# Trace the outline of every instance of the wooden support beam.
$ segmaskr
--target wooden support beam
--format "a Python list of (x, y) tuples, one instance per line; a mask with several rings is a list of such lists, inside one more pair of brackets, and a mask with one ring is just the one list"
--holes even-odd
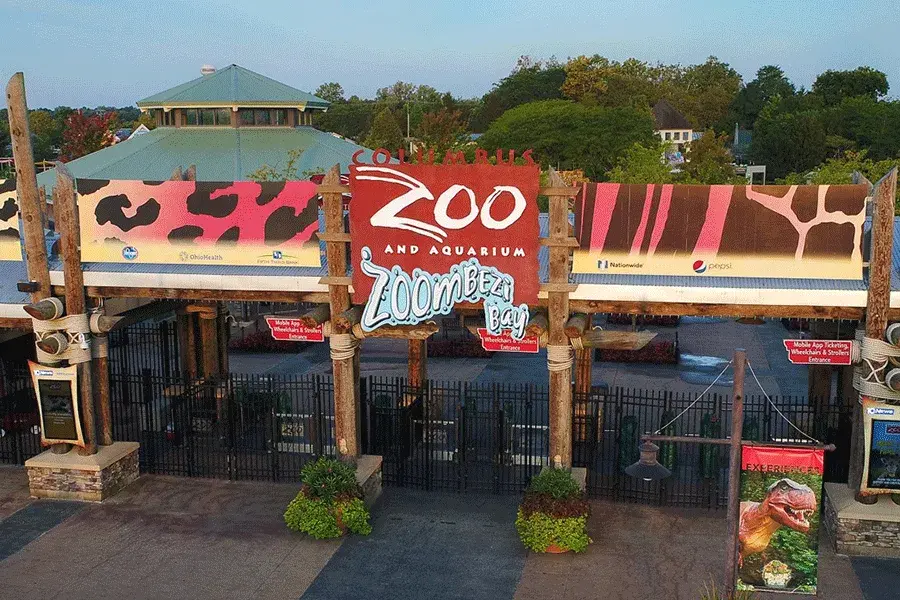
[[(335, 415), (335, 437), (340, 458), (352, 461), (361, 454), (360, 433), (360, 415), (358, 383), (359, 373), (358, 348), (351, 358), (332, 358), (333, 368)], [(326, 255), (329, 278), (341, 278), (328, 283), (330, 311), (332, 318), (332, 334), (330, 341), (334, 352), (336, 336), (351, 333), (352, 320), (348, 314), (346, 321), (340, 321), (341, 314), (351, 308), (347, 270), (347, 244), (342, 241), (326, 241)], [(319, 190), (323, 203), (326, 234), (346, 234), (342, 199), (343, 191), (336, 188), (340, 187), (340, 167), (336, 164), (325, 176)]]
[(300, 316), (300, 320), (303, 325), (307, 327), (316, 327), (324, 323), (330, 319), (330, 306), (326, 303), (322, 303), (317, 305), (313, 308)]
[(613, 350), (638, 350), (644, 347), (657, 336), (657, 332), (646, 331), (646, 330), (634, 332), (626, 331), (610, 331), (597, 329), (585, 331), (581, 338), (581, 344), (586, 348)]
[(52, 295), (44, 231), (44, 218), (37, 183), (28, 118), (28, 112), (23, 73), (17, 72), (10, 79), (6, 89), (6, 97), (16, 177), (16, 193), (22, 220), (26, 266), (29, 280), (38, 283), (38, 289), (30, 294), (33, 303)]
[[(89, 297), (110, 297), (168, 299), (204, 301), (216, 300), (231, 301), (301, 303), (300, 302), (316, 303), (329, 301), (329, 295), (325, 292), (292, 292), (257, 290), (231, 290), (187, 288), (128, 287), (107, 285), (93, 286), (87, 286), (87, 293)], [(53, 286), (54, 294), (63, 294), (64, 286)]]
[(229, 311), (225, 302), (217, 302), (218, 308), (218, 313), (216, 323), (216, 327), (218, 339), (218, 359), (219, 361), (218, 370), (221, 376), (227, 376), (230, 371), (229, 366), (229, 351), (228, 347), (231, 333), (228, 321)]
[(352, 333), (357, 339), (373, 338), (405, 339), (418, 340), (424, 340), (438, 332), (440, 328), (438, 324), (433, 321), (428, 321), (415, 325), (409, 325), (387, 326), (380, 327), (373, 331), (364, 331), (358, 323), (353, 326)]
[[(872, 243), (870, 256), (869, 283), (865, 321), (865, 335), (870, 338), (883, 339), (888, 321), (890, 301), (890, 285), (892, 266), (894, 211), (897, 182), (897, 169), (895, 166), (877, 185), (874, 191), (874, 201), (872, 223)], [(853, 414), (853, 434), (851, 440), (851, 452), (849, 468), (848, 484), (855, 494), (857, 501), (870, 504), (878, 498), (862, 496), (860, 492), (865, 455), (862, 407), (856, 404)]]
[(408, 339), (408, 381), (410, 386), (416, 389), (422, 388), (425, 384), (427, 380), (427, 339)]
[(170, 177), (170, 180), (175, 181), (183, 181), (183, 172), (181, 166), (177, 166), (173, 171)]
[[(57, 174), (55, 190), (57, 194), (57, 202), (55, 208), (58, 229), (60, 234), (60, 252), (63, 263), (63, 272), (65, 283), (65, 302), (67, 315), (86, 314), (86, 303), (82, 268), (81, 264), (80, 233), (73, 177), (63, 163), (57, 162), (55, 166)], [(78, 449), (80, 455), (94, 455), (97, 451), (97, 428), (93, 386), (93, 376), (92, 361), (77, 363), (80, 404), (85, 446)], [(112, 427), (105, 422), (102, 427)]]
[(196, 316), (193, 314), (185, 312), (179, 312), (176, 318), (176, 331), (178, 339), (181, 371), (189, 378), (193, 380), (197, 377), (196, 342), (195, 324)]
[[(100, 445), (108, 446), (113, 443), (112, 422), (108, 355), (108, 337), (107, 333), (111, 330), (110, 321), (117, 322), (122, 319), (105, 317), (101, 312), (95, 312), (92, 316), (92, 321), (96, 322), (100, 331), (93, 335), (92, 345), (93, 361), (94, 399), (98, 414), (98, 432)], [(102, 301), (98, 299), (92, 299), (92, 309), (96, 311), (102, 311)]]
[(337, 315), (332, 320), (333, 327), (335, 331), (347, 332), (352, 331), (355, 326), (360, 322), (364, 306), (354, 306)]
[(219, 375), (218, 341), (219, 337), (216, 320), (217, 316), (215, 313), (211, 316), (206, 313), (198, 313), (201, 345), (200, 352), (202, 359), (202, 376), (207, 379), (214, 378)]
[(548, 318), (546, 312), (540, 310), (532, 312), (532, 313), (526, 327), (525, 333), (529, 336), (534, 336), (539, 338), (546, 335), (549, 327)]
[(590, 322), (590, 318), (588, 314), (584, 313), (574, 313), (569, 318), (566, 323), (564, 328), (565, 334), (568, 338), (578, 338), (582, 336), (585, 331), (589, 328)]
[[(801, 306), (710, 304), (706, 303), (674, 303), (627, 301), (586, 300), (570, 300), (570, 306), (573, 311), (592, 313), (602, 313), (669, 316), (698, 316), (784, 318), (851, 320), (858, 320), (862, 318), (865, 309), (858, 307)], [(892, 310), (890, 314), (896, 314), (900, 319), (900, 308)]]

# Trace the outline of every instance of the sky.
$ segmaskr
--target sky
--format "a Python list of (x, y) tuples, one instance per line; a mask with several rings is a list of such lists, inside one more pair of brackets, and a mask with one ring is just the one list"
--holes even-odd
[(3, 47), (0, 51), (0, 76), (4, 82), (16, 71), (24, 71), (29, 107), (133, 105), (137, 100), (199, 76), (200, 66), (207, 63), (221, 68), (233, 62), (308, 92), (324, 82), (337, 80), (348, 93), (371, 98), (376, 90), (399, 80), (429, 85), (460, 97), (481, 96), (512, 69), (520, 54), (540, 58), (600, 54), (619, 61), (631, 57), (651, 62), (695, 64), (712, 54), (731, 65), (749, 82), (760, 65), (778, 64), (797, 85), (809, 87), (817, 74), (827, 69), (850, 69), (866, 64), (887, 73), (892, 97), (900, 97), (900, 15), (893, 0), (760, 0), (737, 2), (725, 0), (685, 0), (665, 3), (630, 0), (509, 1), (369, 0), (155, 0), (0, 0)]

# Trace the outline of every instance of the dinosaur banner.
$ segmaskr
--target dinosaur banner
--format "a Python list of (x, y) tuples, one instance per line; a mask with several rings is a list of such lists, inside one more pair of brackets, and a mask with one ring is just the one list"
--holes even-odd
[(223, 182), (102, 180), (78, 179), (77, 184), (83, 261), (170, 264), (206, 264), (240, 266), (321, 266), (318, 238), (318, 206), (315, 183), (305, 181), (271, 182)]
[(890, 405), (865, 397), (862, 402), (863, 414), (863, 427), (865, 439), (865, 458), (861, 490), (862, 494), (895, 494), (900, 492), (900, 406)]
[(862, 279), (862, 245), (867, 189), (866, 185), (776, 186), (721, 185), (630, 185), (610, 183), (583, 184), (575, 205), (575, 227), (580, 246), (574, 253), (573, 271), (581, 273), (726, 276), (786, 278)]
[(0, 180), (0, 260), (6, 260), (23, 261), (20, 239), (19, 219), (15, 179)]
[(739, 535), (739, 566), (737, 586), (741, 589), (815, 594), (817, 585), (818, 546), (821, 498), (824, 464), (824, 450), (812, 448), (792, 448), (757, 446), (744, 446), (742, 450)]

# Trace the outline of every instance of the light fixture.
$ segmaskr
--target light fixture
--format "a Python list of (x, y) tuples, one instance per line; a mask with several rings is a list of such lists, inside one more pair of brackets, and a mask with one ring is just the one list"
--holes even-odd
[(646, 482), (649, 482), (663, 479), (671, 475), (671, 471), (659, 463), (657, 458), (659, 447), (652, 443), (645, 441), (639, 446), (640, 454), (639, 460), (625, 469), (625, 473), (629, 476), (642, 479)]

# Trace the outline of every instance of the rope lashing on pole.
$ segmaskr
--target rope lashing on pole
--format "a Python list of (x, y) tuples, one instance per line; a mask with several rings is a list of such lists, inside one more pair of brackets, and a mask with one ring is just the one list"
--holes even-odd
[(571, 369), (574, 363), (574, 355), (572, 346), (568, 345), (547, 345), (547, 352), (548, 370), (551, 372), (559, 372)]
[(58, 334), (65, 336), (67, 347), (58, 354), (51, 354), (36, 346), (36, 357), (40, 363), (66, 360), (73, 364), (91, 361), (92, 356), (91, 351), (91, 332), (89, 315), (82, 313), (49, 320), (32, 319), (32, 324), (36, 339), (39, 342)]
[(332, 360), (348, 360), (354, 358), (358, 342), (357, 338), (351, 334), (341, 333), (343, 334), (332, 333), (330, 337), (330, 355)]
[(887, 382), (894, 370), (889, 370), (890, 359), (900, 357), (900, 348), (883, 340), (864, 336), (863, 332), (857, 331), (857, 339), (861, 339), (859, 354), (859, 363), (854, 373), (853, 387), (863, 396), (868, 396), (884, 400), (900, 400), (900, 392), (888, 387)]

